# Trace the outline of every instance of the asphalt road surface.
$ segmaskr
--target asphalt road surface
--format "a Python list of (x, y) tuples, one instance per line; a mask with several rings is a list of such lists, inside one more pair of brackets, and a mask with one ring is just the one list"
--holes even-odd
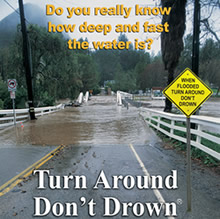
[[(36, 218), (42, 214), (42, 218), (78, 218), (82, 219), (93, 218), (160, 218), (212, 219), (219, 218), (220, 212), (220, 176), (193, 162), (192, 169), (192, 211), (187, 213), (186, 184), (186, 165), (184, 155), (168, 149), (152, 129), (150, 129), (139, 115), (137, 109), (132, 107), (128, 108), (116, 106), (115, 97), (93, 97), (91, 101), (78, 108), (67, 108), (62, 111), (42, 117), (35, 121), (24, 124), (24, 128), (10, 129), (1, 133), (0, 162), (0, 184), (0, 219), (17, 218)], [(15, 180), (20, 180), (16, 186), (8, 186), (5, 193), (1, 195), (1, 185), (41, 158), (44, 158), (34, 174), (22, 175)], [(61, 151), (49, 153), (62, 143), (65, 147)], [(145, 179), (152, 179), (150, 183)]]

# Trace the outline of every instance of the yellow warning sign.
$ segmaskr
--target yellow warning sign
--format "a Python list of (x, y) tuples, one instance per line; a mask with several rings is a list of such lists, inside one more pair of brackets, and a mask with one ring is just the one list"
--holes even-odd
[(163, 90), (163, 94), (172, 102), (188, 117), (189, 117), (199, 108), (201, 104), (207, 100), (211, 95), (212, 94), (212, 90), (197, 76), (188, 68), (186, 68), (176, 79)]

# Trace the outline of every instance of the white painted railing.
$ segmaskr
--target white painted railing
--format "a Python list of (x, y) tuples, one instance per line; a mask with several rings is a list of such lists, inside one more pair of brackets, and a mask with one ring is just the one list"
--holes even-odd
[(131, 99), (133, 98), (133, 95), (132, 94), (120, 91), (117, 91), (117, 101), (118, 105), (122, 105), (122, 99), (128, 98)]
[(151, 99), (154, 100), (164, 100), (167, 99), (163, 96), (159, 97), (151, 96)]
[(81, 92), (78, 97), (76, 101), (78, 104), (82, 104), (83, 100), (83, 92)]
[[(14, 125), (14, 121), (13, 110), (0, 110), (0, 128), (3, 128), (12, 125)], [(48, 107), (45, 107), (35, 108), (35, 116), (37, 117), (48, 114), (54, 112), (58, 111), (59, 110), (64, 109), (64, 105), (62, 104), (60, 104), (60, 105)], [(15, 110), (16, 116), (16, 123), (27, 121), (29, 118), (29, 109), (17, 109)]]
[[(177, 125), (177, 121), (178, 122), (186, 123), (186, 117), (182, 115), (178, 115), (169, 113), (162, 112), (150, 109), (142, 108), (140, 108), (140, 113), (143, 117), (146, 123), (158, 130), (164, 134), (172, 138), (180, 141), (186, 143), (186, 138), (179, 136), (175, 134), (175, 130), (180, 130), (178, 131), (186, 132), (186, 128)], [(201, 139), (204, 138), (210, 141), (220, 145), (220, 138), (211, 134), (210, 135), (207, 131), (211, 129), (216, 130), (220, 130), (220, 118), (209, 117), (203, 116), (194, 116), (194, 115), (190, 117), (191, 121), (191, 123), (195, 123), (197, 127), (197, 129), (191, 129), (191, 133), (196, 136), (196, 140), (191, 140), (191, 145), (203, 151), (219, 160), (220, 160), (220, 153), (217, 152), (203, 145)], [(169, 130), (165, 130), (162, 126), (167, 128)], [(165, 122), (164, 119), (168, 120), (168, 122)]]
[(84, 102), (87, 103), (89, 99), (89, 93), (88, 91), (85, 93)]
[(84, 92), (80, 92), (79, 96), (78, 97), (75, 102), (75, 104), (79, 105), (83, 104), (83, 102), (87, 103), (89, 99), (89, 92), (88, 90), (85, 94), (84, 96), (83, 93)]

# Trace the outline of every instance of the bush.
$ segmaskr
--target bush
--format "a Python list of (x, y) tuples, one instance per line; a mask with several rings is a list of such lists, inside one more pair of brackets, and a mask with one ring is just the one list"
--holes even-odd
[(3, 109), (4, 105), (4, 101), (0, 99), (0, 109)]
[(42, 96), (41, 100), (41, 104), (39, 105), (44, 106), (53, 106), (55, 102), (55, 98), (50, 96), (49, 96), (47, 91), (45, 91)]

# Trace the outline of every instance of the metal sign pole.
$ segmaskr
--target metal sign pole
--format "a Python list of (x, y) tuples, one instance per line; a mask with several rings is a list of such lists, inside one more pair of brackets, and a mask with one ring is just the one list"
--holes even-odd
[[(163, 94), (179, 108), (186, 116), (186, 129), (187, 139), (186, 144), (187, 142), (187, 211), (190, 212), (191, 210), (192, 204), (191, 181), (191, 143), (190, 116), (198, 110), (202, 103), (204, 103), (212, 94), (213, 93), (211, 89), (199, 78), (188, 68), (186, 68), (176, 79), (163, 90)], [(191, 95), (191, 92), (187, 92), (190, 91), (195, 91), (194, 87), (189, 89), (187, 87), (192, 85), (192, 82), (195, 87), (199, 87), (199, 88), (204, 94), (203, 96), (194, 94), (195, 95)]]
[(13, 103), (13, 108), (14, 120), (14, 124), (16, 127), (16, 119), (15, 106), (15, 101), (13, 97), (12, 101)]
[(187, 124), (187, 211), (190, 212), (191, 210), (191, 194), (192, 196), (191, 191), (191, 141), (190, 124), (190, 116), (188, 119), (188, 116), (186, 120)]

